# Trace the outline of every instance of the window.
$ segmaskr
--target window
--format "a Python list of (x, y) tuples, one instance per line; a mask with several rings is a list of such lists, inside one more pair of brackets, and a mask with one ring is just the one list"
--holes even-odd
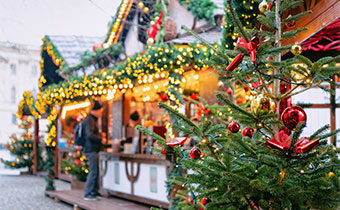
[(17, 118), (16, 114), (12, 114), (12, 124), (16, 125), (17, 123)]
[(35, 65), (32, 66), (31, 74), (32, 76), (36, 76), (37, 74), (37, 66)]
[(15, 64), (11, 64), (10, 67), (11, 71), (11, 75), (15, 75), (16, 73), (16, 65)]
[(15, 104), (16, 100), (16, 91), (15, 87), (12, 87), (11, 90), (11, 103), (14, 104)]

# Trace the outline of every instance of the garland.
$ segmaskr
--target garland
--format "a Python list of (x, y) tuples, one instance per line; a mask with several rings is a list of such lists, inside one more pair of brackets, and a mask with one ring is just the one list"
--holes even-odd
[(19, 104), (17, 112), (17, 117), (20, 119), (24, 118), (23, 117), (23, 115), (31, 114), (32, 115), (37, 119), (41, 117), (39, 112), (35, 105), (36, 105), (36, 102), (31, 94), (31, 92), (29, 91), (25, 91), (23, 95), (23, 97)]
[(119, 7), (115, 17), (110, 27), (111, 29), (106, 38), (105, 43), (107, 43), (109, 45), (117, 43), (119, 36), (124, 26), (125, 21), (128, 15), (133, 4), (134, 0), (123, 0), (120, 6)]
[(41, 89), (44, 84), (45, 84), (46, 80), (42, 74), (44, 70), (44, 63), (42, 54), (45, 50), (51, 58), (55, 65), (59, 67), (60, 68), (65, 68), (68, 66), (67, 64), (61, 55), (56, 46), (54, 46), (54, 45), (48, 36), (47, 35), (42, 39), (43, 41), (43, 43), (41, 47), (41, 56), (40, 67), (41, 75), (39, 79), (39, 88)]
[[(150, 47), (147, 51), (142, 54), (137, 54), (123, 62), (118, 64), (118, 66), (111, 69), (104, 69), (92, 75), (85, 75), (81, 77), (70, 77), (68, 81), (63, 81), (58, 84), (49, 85), (42, 93), (42, 98), (52, 104), (60, 105), (66, 102), (72, 102), (87, 97), (103, 95), (112, 92), (122, 91), (133, 88), (137, 83), (138, 85), (150, 83), (160, 79), (169, 78), (171, 83), (175, 84), (179, 84), (184, 71), (188, 69), (192, 69), (199, 70), (208, 66), (206, 64), (213, 52), (205, 47), (196, 44), (184, 45), (173, 45), (159, 44), (161, 45)], [(169, 90), (175, 95), (177, 90), (174, 88)]]

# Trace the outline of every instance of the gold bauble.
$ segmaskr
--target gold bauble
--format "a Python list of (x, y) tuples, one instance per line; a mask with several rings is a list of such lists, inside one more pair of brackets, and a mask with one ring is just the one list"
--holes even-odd
[(270, 8), (270, 4), (265, 0), (263, 0), (259, 5), (259, 10), (262, 14), (263, 13), (267, 12)]
[(144, 6), (144, 5), (142, 1), (138, 3), (138, 8), (142, 9)]
[(143, 13), (148, 13), (149, 12), (149, 8), (147, 7), (145, 7), (143, 11), (145, 12)]
[(298, 44), (297, 43), (292, 46), (290, 51), (295, 55), (301, 54), (302, 52), (302, 47)]
[(154, 43), (154, 39), (152, 38), (148, 38), (147, 43), (148, 46), (150, 46)]
[(334, 172), (329, 172), (328, 175), (329, 177), (333, 177), (335, 175)]
[(252, 100), (250, 107), (251, 109), (251, 112), (257, 115), (257, 114), (270, 113), (275, 113), (276, 111), (276, 104), (269, 96), (262, 94), (258, 95)]

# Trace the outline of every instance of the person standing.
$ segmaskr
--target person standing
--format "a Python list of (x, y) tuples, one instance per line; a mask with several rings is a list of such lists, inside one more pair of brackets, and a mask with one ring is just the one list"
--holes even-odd
[(93, 107), (89, 114), (85, 119), (83, 123), (83, 133), (85, 140), (83, 148), (83, 152), (84, 152), (89, 164), (89, 172), (87, 176), (85, 188), (84, 200), (96, 200), (102, 196), (98, 193), (99, 187), (99, 153), (102, 143), (102, 138), (105, 137), (104, 133), (100, 133), (98, 127), (98, 118), (100, 118), (102, 114), (102, 106), (98, 101), (94, 101)]

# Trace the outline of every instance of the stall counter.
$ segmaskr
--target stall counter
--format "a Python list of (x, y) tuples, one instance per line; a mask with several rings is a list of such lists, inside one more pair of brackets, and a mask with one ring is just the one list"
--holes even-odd
[(118, 153), (100, 152), (100, 166), (101, 188), (106, 191), (111, 195), (117, 196), (136, 201), (164, 208), (167, 208), (169, 204), (166, 191), (165, 182), (167, 179), (167, 175), (172, 165), (170, 161), (166, 160), (164, 156), (143, 154), (130, 154)]

